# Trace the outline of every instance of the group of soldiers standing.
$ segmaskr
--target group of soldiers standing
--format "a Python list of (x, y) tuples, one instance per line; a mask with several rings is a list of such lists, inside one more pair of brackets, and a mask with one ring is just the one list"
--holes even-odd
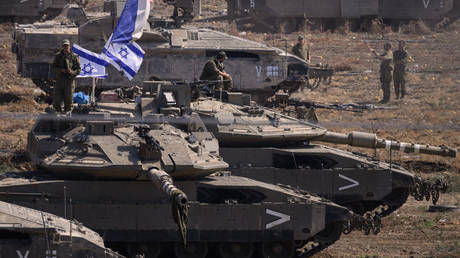
[(374, 49), (372, 51), (376, 57), (381, 61), (380, 70), (380, 74), (381, 86), (383, 93), (383, 98), (381, 103), (386, 103), (390, 101), (391, 89), (391, 83), (393, 80), (394, 86), (396, 99), (401, 99), (405, 97), (406, 93), (405, 82), (406, 84), (406, 71), (408, 60), (409, 55), (405, 48), (405, 41), (399, 41), (399, 48), (394, 52), (390, 51), (392, 47), (390, 43), (385, 43), (384, 47), (384, 51), (382, 54), (378, 55)]
[[(53, 65), (56, 70), (57, 80), (54, 90), (54, 101), (53, 105), (56, 112), (61, 112), (61, 105), (64, 101), (64, 112), (71, 112), (73, 95), (75, 87), (74, 82), (75, 77), (80, 73), (81, 69), (78, 56), (71, 51), (70, 43), (67, 39), (62, 42), (62, 49), (56, 56)], [(396, 99), (403, 98), (406, 94), (405, 84), (406, 82), (406, 69), (408, 61), (408, 54), (406, 50), (404, 41), (399, 41), (399, 49), (393, 53), (391, 50), (391, 43), (385, 43), (383, 53), (379, 55), (373, 50), (374, 55), (381, 61), (380, 72), (381, 87), (383, 91), (383, 98), (381, 103), (387, 103), (390, 99), (390, 87), (392, 80), (394, 84)], [(223, 89), (229, 91), (232, 89), (232, 77), (225, 71), (224, 60), (228, 58), (225, 52), (221, 51), (207, 62), (203, 69), (200, 80), (217, 82), (217, 88)], [(309, 63), (310, 63), (310, 52), (306, 44), (303, 36), (299, 36), (297, 44), (293, 46), (292, 51), (295, 55)]]
[[(380, 103), (387, 103), (390, 101), (391, 89), (391, 83), (393, 80), (396, 99), (400, 99), (404, 98), (406, 94), (406, 90), (405, 86), (406, 82), (406, 70), (409, 56), (405, 46), (406, 45), (405, 41), (399, 41), (399, 48), (394, 52), (390, 51), (392, 47), (390, 43), (385, 43), (383, 53), (379, 55), (373, 49), (372, 51), (379, 60), (381, 60), (380, 71), (381, 86), (383, 93), (383, 98)], [(310, 53), (309, 48), (305, 45), (305, 40), (303, 36), (298, 36), (298, 42), (292, 47), (292, 53), (310, 64)]]

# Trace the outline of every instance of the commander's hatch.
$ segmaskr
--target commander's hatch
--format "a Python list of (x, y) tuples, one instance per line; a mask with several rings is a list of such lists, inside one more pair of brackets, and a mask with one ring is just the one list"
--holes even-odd
[(188, 38), (188, 35), (186, 30), (183, 30), (180, 29), (176, 30), (172, 30), (171, 33), (171, 39), (170, 43), (172, 48), (183, 48), (184, 46), (184, 40), (185, 42)]

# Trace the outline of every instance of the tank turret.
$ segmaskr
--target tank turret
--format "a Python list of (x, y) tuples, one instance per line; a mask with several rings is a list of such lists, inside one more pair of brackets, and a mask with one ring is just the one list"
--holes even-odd
[(356, 147), (371, 148), (383, 148), (402, 151), (409, 153), (421, 153), (431, 155), (437, 155), (451, 157), (456, 157), (457, 150), (447, 146), (435, 146), (380, 139), (374, 134), (363, 132), (352, 132), (348, 134), (343, 134), (329, 131), (324, 127), (288, 116), (273, 110), (255, 105), (250, 103), (250, 98), (240, 93), (229, 92), (224, 94), (228, 102), (223, 102), (219, 100), (210, 98), (199, 98), (191, 104), (192, 109), (199, 114), (206, 123), (207, 128), (216, 135), (221, 146), (237, 146), (241, 145), (248, 146), (295, 146), (306, 142), (313, 141), (328, 142), (338, 144), (344, 144)]
[(83, 105), (75, 108), (71, 115), (42, 114), (28, 136), (27, 153), (38, 170), (30, 172), (6, 173), (0, 179), (0, 199), (62, 216), (70, 206), (73, 217), (104, 236), (105, 245), (129, 257), (252, 257), (256, 253), (261, 253), (263, 257), (285, 257), (308, 256), (320, 251), (337, 241), (342, 233), (355, 229), (377, 233), (380, 227), (379, 218), (374, 216), (364, 217), (330, 201), (289, 187), (265, 183), (248, 178), (235, 176), (225, 170), (229, 165), (220, 157), (217, 139), (205, 129), (204, 124), (189, 108), (191, 89), (189, 84), (175, 84), (157, 81), (155, 87), (145, 88), (143, 94), (136, 97), (136, 102), (112, 96), (115, 92), (101, 94), (101, 99), (93, 105)]
[(424, 180), (416, 176), (397, 164), (383, 162), (371, 157), (317, 144), (313, 142), (329, 142), (367, 148), (383, 148), (400, 151), (455, 157), (456, 150), (446, 146), (431, 146), (380, 139), (374, 134), (362, 132), (353, 132), (346, 134), (331, 132), (321, 126), (281, 114), (276, 111), (254, 105), (244, 94), (232, 92), (221, 94), (226, 102), (208, 97), (198, 98), (191, 103), (191, 108), (200, 115), (206, 128), (214, 134), (219, 141), (221, 155), (229, 165), (233, 174), (247, 177), (271, 183), (279, 183), (313, 192), (346, 206), (359, 213), (363, 213), (384, 207), (383, 215), (387, 215), (404, 204), (410, 194), (418, 200), (432, 199), (435, 205), (439, 198), (439, 193), (447, 191), (447, 185), (444, 180)]
[(1, 201), (0, 202), (0, 257), (27, 257), (31, 258), (50, 257), (96, 257), (119, 258), (125, 257), (106, 248), (100, 235), (78, 222), (70, 220), (45, 212)]
[[(329, 82), (333, 72), (332, 68), (318, 67), (312, 67), (306, 61), (288, 53), (284, 50), (210, 29), (187, 26), (178, 27), (175, 21), (187, 20), (197, 12), (199, 1), (184, 0), (178, 1), (165, 0), (166, 3), (174, 5), (182, 16), (173, 16), (174, 20), (171, 25), (165, 18), (158, 19), (153, 16), (149, 18), (150, 26), (144, 31), (143, 35), (137, 42), (142, 48), (146, 52), (142, 66), (134, 79), (130, 81), (122, 76), (113, 67), (108, 67), (107, 72), (109, 76), (106, 80), (99, 80), (97, 87), (107, 89), (139, 85), (146, 80), (186, 80), (191, 81), (199, 77), (206, 62), (220, 51), (225, 51), (228, 58), (225, 62), (226, 71), (232, 75), (234, 89), (252, 93), (261, 103), (278, 90), (293, 92), (309, 81), (313, 81), (316, 86), (321, 81)], [(113, 1), (110, 13), (86, 13), (79, 24), (41, 23), (15, 26), (15, 40), (13, 44), (18, 62), (18, 73), (24, 77), (33, 79), (35, 83), (45, 91), (50, 92), (53, 85), (54, 75), (51, 65), (55, 54), (63, 39), (68, 39), (93, 52), (100, 53), (111, 34), (122, 9), (123, 1)], [(92, 81), (87, 78), (76, 79), (77, 88), (84, 88), (92, 85)]]

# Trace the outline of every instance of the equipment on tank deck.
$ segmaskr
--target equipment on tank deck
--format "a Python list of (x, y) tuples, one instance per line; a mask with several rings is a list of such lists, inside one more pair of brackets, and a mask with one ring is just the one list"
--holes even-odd
[[(233, 77), (233, 89), (251, 93), (256, 97), (258, 102), (263, 103), (270, 96), (279, 90), (290, 92), (295, 91), (304, 85), (308, 87), (316, 87), (322, 82), (329, 83), (333, 73), (332, 68), (310, 66), (303, 60), (280, 49), (208, 29), (182, 26), (180, 29), (176, 24), (150, 16), (150, 25), (137, 42), (146, 52), (143, 63), (139, 71), (131, 82), (111, 66), (107, 67), (108, 79), (97, 81), (97, 88), (117, 88), (138, 85), (147, 80), (184, 80), (193, 81), (200, 77), (205, 63), (220, 51), (225, 51), (228, 58), (225, 62), (225, 70)], [(105, 43), (110, 36), (113, 30), (120, 11), (119, 2), (115, 2), (111, 15), (88, 16), (88, 21), (80, 26), (77, 33), (76, 25), (57, 25), (53, 28), (39, 23), (32, 25), (16, 25), (14, 35), (15, 41), (13, 46), (17, 57), (18, 72), (22, 77), (31, 78), (41, 88), (47, 92), (51, 92), (54, 76), (51, 66), (55, 53), (63, 38), (69, 38), (73, 43), (77, 42), (82, 47), (96, 53), (100, 53)], [(77, 87), (88, 87), (92, 86), (92, 80), (87, 78), (76, 79)]]
[(380, 139), (374, 134), (362, 132), (352, 132), (348, 134), (342, 134), (331, 132), (321, 126), (286, 116), (275, 111), (249, 104), (249, 99), (240, 93), (225, 93), (228, 103), (208, 98), (200, 98), (191, 103), (191, 109), (199, 114), (207, 129), (214, 134), (219, 141), (221, 155), (229, 165), (233, 174), (271, 183), (279, 183), (318, 194), (350, 208), (357, 213), (363, 213), (384, 206), (383, 215), (387, 215), (402, 205), (411, 194), (418, 200), (432, 199), (435, 204), (439, 198), (439, 192), (447, 191), (447, 184), (442, 180), (432, 182), (423, 180), (397, 165), (380, 161), (362, 154), (314, 144), (312, 142), (327, 142), (374, 149), (383, 148), (409, 153), (420, 153), (450, 157), (456, 157), (456, 150), (445, 146), (431, 146)]
[(395, 26), (408, 21), (421, 19), (430, 24), (436, 24), (444, 27), (460, 17), (460, 1), (456, 0), (433, 0), (429, 1), (419, 0), (350, 0), (306, 0), (292, 1), (272, 0), (268, 1), (262, 0), (227, 0), (228, 8), (228, 15), (239, 23), (245, 24), (253, 22), (261, 25), (266, 28), (277, 31), (282, 30), (288, 33), (293, 31), (308, 23), (323, 24), (325, 29), (330, 29), (334, 30), (336, 26), (340, 26), (340, 22), (347, 20), (351, 21), (353, 26), (352, 31), (363, 27), (362, 22), (371, 20), (377, 17), (382, 18), (384, 22), (388, 23)]
[(33, 172), (7, 173), (0, 181), (0, 198), (29, 207), (61, 215), (65, 206), (72, 206), (73, 217), (104, 236), (105, 244), (129, 257), (145, 256), (186, 257), (252, 257), (257, 251), (264, 257), (280, 257), (309, 256), (336, 242), (342, 233), (355, 229), (377, 233), (380, 227), (379, 218), (359, 216), (327, 200), (299, 191), (246, 178), (233, 176), (222, 170), (229, 166), (220, 158), (218, 142), (210, 132), (206, 131), (198, 116), (190, 112), (191, 89), (189, 84), (176, 85), (164, 82), (158, 82), (144, 88), (144, 94), (138, 98), (138, 102), (106, 102), (76, 107), (72, 115), (42, 114), (28, 136), (27, 154), (38, 169)]
[[(53, 257), (58, 258), (71, 257), (82, 258), (93, 257), (122, 258), (123, 256), (116, 253), (105, 247), (102, 238), (95, 232), (76, 221), (68, 220), (49, 213), (1, 201), (0, 202), (0, 257), (23, 257), (34, 258)], [(34, 197), (39, 198), (40, 192)], [(5, 195), (2, 191), (0, 195)]]

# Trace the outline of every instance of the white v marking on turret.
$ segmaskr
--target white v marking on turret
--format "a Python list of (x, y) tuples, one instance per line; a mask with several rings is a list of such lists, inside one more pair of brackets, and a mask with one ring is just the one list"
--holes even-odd
[(348, 177), (341, 174), (339, 174), (339, 177), (350, 182), (351, 184), (344, 186), (338, 188), (339, 191), (341, 191), (358, 186), (359, 186), (359, 182), (353, 179)]
[(273, 227), (284, 223), (290, 220), (290, 216), (285, 214), (268, 209), (266, 209), (266, 214), (268, 214), (280, 218), (272, 222), (266, 224), (265, 228), (268, 229), (269, 229)]

